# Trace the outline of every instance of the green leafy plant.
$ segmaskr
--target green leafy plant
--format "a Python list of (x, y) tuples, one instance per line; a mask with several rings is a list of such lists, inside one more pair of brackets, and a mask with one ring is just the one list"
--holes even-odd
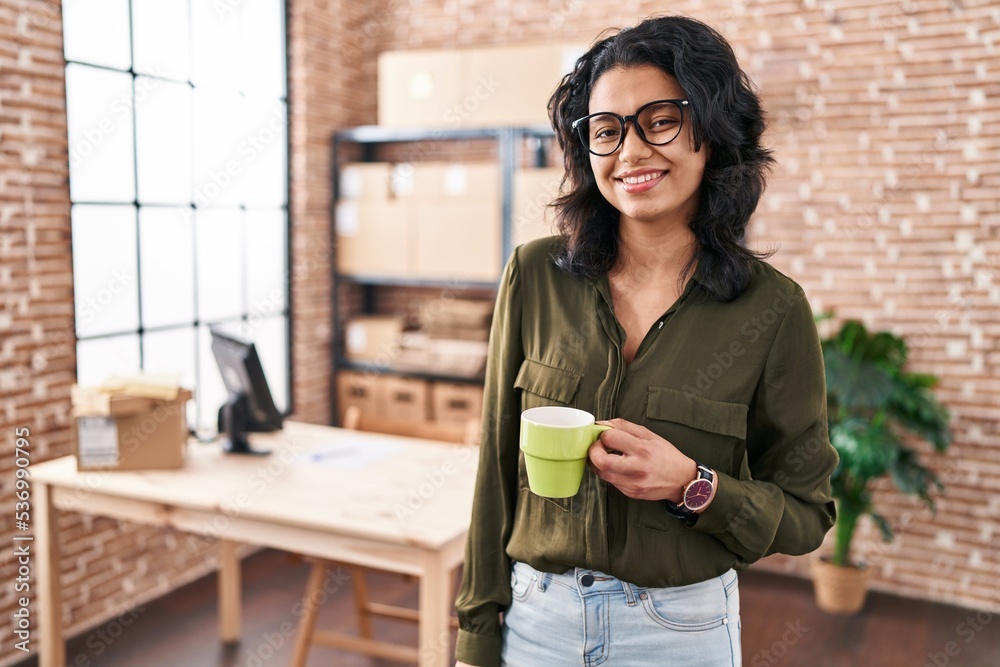
[(892, 526), (873, 507), (871, 488), (875, 481), (888, 474), (900, 492), (920, 498), (931, 510), (935, 509), (931, 491), (943, 489), (940, 479), (922, 464), (908, 434), (928, 443), (938, 452), (946, 450), (951, 440), (948, 413), (932, 392), (938, 379), (931, 375), (906, 372), (907, 346), (902, 339), (888, 332), (869, 333), (859, 321), (846, 321), (835, 335), (822, 341), (826, 374), (830, 439), (840, 456), (840, 462), (832, 477), (832, 489), (837, 505), (834, 552), (831, 561), (835, 566), (851, 566), (851, 544), (860, 518), (866, 514), (876, 523), (886, 541), (893, 540)]

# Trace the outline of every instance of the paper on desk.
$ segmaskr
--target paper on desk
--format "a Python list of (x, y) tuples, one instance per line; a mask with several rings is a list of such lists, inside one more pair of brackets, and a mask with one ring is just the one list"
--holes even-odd
[(388, 457), (397, 451), (401, 445), (385, 442), (374, 442), (369, 439), (354, 441), (349, 440), (330, 444), (297, 457), (296, 462), (328, 466), (345, 470), (358, 470)]

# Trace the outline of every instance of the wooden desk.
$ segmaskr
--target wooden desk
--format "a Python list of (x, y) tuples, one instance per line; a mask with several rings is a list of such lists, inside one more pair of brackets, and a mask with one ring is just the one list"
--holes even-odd
[[(240, 639), (240, 565), (235, 550), (237, 543), (246, 543), (419, 576), (419, 667), (442, 667), (450, 664), (450, 573), (463, 561), (478, 456), (474, 448), (290, 422), (281, 433), (252, 435), (255, 447), (273, 449), (269, 457), (223, 455), (219, 445), (190, 444), (183, 470), (127, 472), (77, 472), (74, 457), (66, 457), (31, 466), (36, 524), (40, 667), (62, 667), (65, 663), (65, 644), (62, 632), (56, 509), (62, 509), (162, 526), (220, 539), (220, 637), (229, 643)], [(347, 452), (335, 448), (382, 453), (381, 458), (358, 467)], [(318, 463), (303, 458), (326, 451), (329, 455)]]

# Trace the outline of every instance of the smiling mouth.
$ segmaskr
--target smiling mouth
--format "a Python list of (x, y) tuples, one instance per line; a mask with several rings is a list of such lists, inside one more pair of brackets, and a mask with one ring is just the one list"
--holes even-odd
[(658, 172), (651, 172), (635, 176), (629, 176), (620, 178), (619, 180), (628, 185), (638, 185), (658, 178), (666, 174), (665, 170)]

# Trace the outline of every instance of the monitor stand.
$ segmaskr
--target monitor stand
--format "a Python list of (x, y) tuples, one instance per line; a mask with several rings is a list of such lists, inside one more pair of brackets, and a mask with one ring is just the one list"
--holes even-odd
[(223, 443), (223, 451), (229, 454), (269, 455), (271, 450), (260, 450), (252, 448), (245, 434), (250, 430), (251, 418), (247, 396), (241, 394), (233, 394), (229, 399), (219, 410), (219, 433), (224, 436)]

